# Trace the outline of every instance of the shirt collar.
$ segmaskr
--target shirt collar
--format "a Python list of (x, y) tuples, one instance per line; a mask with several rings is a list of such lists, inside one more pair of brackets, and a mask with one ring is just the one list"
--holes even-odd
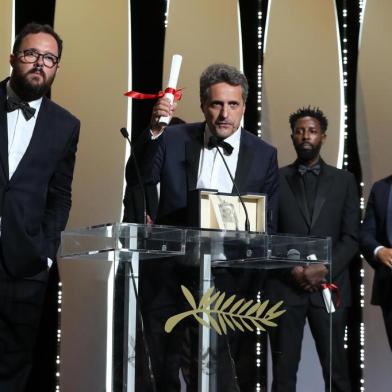
[[(226, 142), (230, 144), (233, 148), (238, 150), (240, 143), (241, 131), (242, 127), (239, 127), (234, 133), (225, 139), (223, 140)], [(209, 128), (207, 123), (205, 124), (204, 141), (204, 147), (207, 147), (208, 145), (209, 140), (212, 135), (212, 133)]]
[[(36, 117), (38, 113), (38, 111), (42, 102), (43, 97), (41, 97), (36, 100), (30, 101), (27, 103), (32, 107), (36, 109), (36, 111), (34, 115), (34, 117)], [(14, 91), (10, 85), (10, 80), (8, 80), (6, 86), (7, 93), (7, 97), (13, 97), (19, 100), (21, 100), (20, 98)]]
[(315, 166), (316, 165), (320, 165), (320, 167), (322, 166), (323, 162), (320, 156), (319, 158), (316, 162), (311, 165), (306, 165), (308, 164), (302, 163), (298, 158), (295, 162), (294, 165), (297, 167), (301, 164), (305, 166), (310, 168), (311, 167)]

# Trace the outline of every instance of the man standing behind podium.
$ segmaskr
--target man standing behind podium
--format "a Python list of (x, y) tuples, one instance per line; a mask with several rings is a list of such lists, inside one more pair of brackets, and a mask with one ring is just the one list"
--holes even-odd
[[(233, 148), (219, 147), (224, 155), (232, 175), (241, 193), (264, 193), (268, 198), (268, 230), (275, 230), (276, 210), (278, 198), (278, 173), (276, 149), (244, 129), (240, 125), (245, 108), (248, 91), (248, 85), (246, 77), (234, 67), (223, 64), (215, 64), (208, 67), (200, 76), (200, 106), (205, 118), (204, 122), (169, 126), (162, 131), (158, 123), (159, 117), (173, 114), (174, 109), (165, 98), (159, 99), (153, 109), (151, 129), (146, 131), (137, 141), (136, 152), (142, 167), (142, 174), (147, 185), (160, 182), (160, 198), (156, 223), (183, 226), (187, 226), (188, 193), (195, 189), (203, 188), (216, 189), (220, 192), (233, 193), (233, 184), (219, 154), (208, 144), (211, 136), (229, 144)], [(171, 293), (167, 301), (175, 304), (181, 294), (180, 287), (182, 277), (188, 278), (187, 274), (173, 263), (166, 263), (157, 274), (157, 264), (151, 265), (145, 262), (143, 266), (145, 274), (151, 277), (144, 282), (144, 292)], [(255, 388), (255, 379), (251, 367), (256, 368), (255, 359), (250, 365), (246, 359), (236, 361), (236, 366), (243, 365), (243, 371), (237, 369), (241, 390), (251, 390)], [(137, 183), (134, 173), (128, 165), (127, 176), (127, 188), (124, 200), (125, 211), (127, 217), (127, 194)], [(236, 273), (225, 275), (230, 283), (226, 282), (225, 287), (236, 291), (240, 285)], [(242, 345), (244, 355), (251, 358), (255, 349), (254, 343), (248, 350)], [(156, 343), (161, 344), (166, 337), (164, 330), (164, 320), (157, 327), (162, 334), (162, 339)], [(160, 303), (164, 302), (163, 295), (156, 295), (150, 302), (159, 297)], [(250, 291), (255, 288), (244, 287)], [(167, 390), (171, 390), (166, 381)], [(246, 298), (248, 294), (241, 291)], [(163, 364), (169, 362), (162, 359)], [(239, 357), (234, 353), (235, 360)], [(178, 375), (178, 370), (173, 373)], [(170, 313), (166, 312), (166, 318)]]
[(32, 23), (26, 26), (16, 38), (10, 60), (12, 70), (11, 77), (0, 83), (0, 211), (1, 223), (0, 246), (0, 391), (20, 392), (24, 390), (32, 365), (32, 356), (39, 325), (48, 276), (48, 269), (55, 259), (60, 240), (60, 233), (65, 227), (71, 205), (71, 187), (80, 123), (74, 116), (44, 96), (48, 91), (56, 75), (62, 51), (62, 41), (50, 26)]
[(359, 222), (359, 200), (354, 175), (326, 164), (320, 157), (320, 150), (326, 139), (327, 119), (319, 108), (301, 108), (290, 116), (291, 137), (298, 159), (290, 165), (280, 169), (280, 194), (278, 224), (278, 232), (326, 237), (332, 237), (332, 259), (331, 272), (323, 264), (315, 264), (303, 267), (298, 266), (289, 271), (272, 274), (267, 281), (266, 296), (275, 301), (283, 300), (287, 311), (280, 319), (277, 328), (270, 329), (270, 333), (273, 362), (273, 382), (272, 391), (277, 392), (295, 392), (298, 367), (300, 359), (305, 320), (307, 319), (314, 339), (321, 364), (326, 385), (328, 391), (330, 371), (330, 317), (326, 309), (322, 295), (322, 283), (330, 280), (339, 287), (340, 295), (340, 305), (334, 292), (334, 305), (336, 310), (332, 315), (332, 381), (331, 392), (351, 392), (346, 355), (343, 344), (347, 315), (347, 308), (350, 304), (349, 264), (358, 250)]
[[(153, 109), (151, 129), (142, 134), (137, 142), (136, 149), (146, 183), (160, 183), (160, 198), (156, 223), (186, 226), (186, 211), (189, 191), (200, 188), (216, 189), (220, 192), (233, 193), (233, 184), (216, 149), (208, 147), (211, 135), (217, 137), (219, 141), (225, 141), (233, 147), (232, 153), (219, 146), (241, 193), (265, 193), (268, 197), (269, 230), (274, 230), (277, 201), (278, 177), (276, 149), (241, 127), (240, 123), (245, 110), (248, 91), (248, 84), (245, 76), (233, 67), (223, 64), (215, 64), (208, 67), (202, 74), (200, 80), (200, 106), (205, 118), (205, 122), (169, 126), (163, 130), (158, 121), (161, 116), (173, 115), (174, 107), (164, 98), (159, 99)], [(134, 173), (129, 169), (126, 174), (127, 178), (127, 191), (133, 185), (137, 185)], [(127, 204), (124, 203), (126, 216)], [(124, 200), (128, 197), (126, 191)]]

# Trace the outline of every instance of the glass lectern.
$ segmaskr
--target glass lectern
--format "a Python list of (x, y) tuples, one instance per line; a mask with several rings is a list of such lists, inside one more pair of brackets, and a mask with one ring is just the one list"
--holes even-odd
[[(253, 390), (269, 391), (271, 383), (271, 361), (267, 360), (268, 352), (267, 336), (272, 329), (276, 331), (287, 310), (272, 286), (267, 289), (270, 276), (289, 280), (293, 267), (320, 264), (331, 268), (331, 242), (329, 238), (302, 237), (282, 235), (269, 235), (240, 231), (200, 230), (163, 226), (115, 223), (63, 232), (59, 260), (60, 279), (62, 283), (60, 366), (60, 389), (64, 391), (196, 391), (209, 392)], [(305, 377), (314, 377), (314, 362), (302, 364)], [(333, 305), (327, 294), (324, 298), (327, 314)], [(335, 295), (325, 281), (325, 290), (331, 297)], [(284, 355), (291, 347), (284, 347), (280, 354)], [(325, 389), (323, 380), (320, 391)]]

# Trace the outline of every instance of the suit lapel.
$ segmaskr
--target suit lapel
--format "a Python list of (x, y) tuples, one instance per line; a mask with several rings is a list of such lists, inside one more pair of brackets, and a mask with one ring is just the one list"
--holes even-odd
[(47, 106), (48, 101), (46, 97), (43, 97), (37, 119), (30, 142), (11, 179), (10, 178), (10, 182), (17, 181), (18, 177), (23, 173), (25, 166), (30, 164), (33, 154), (37, 153), (42, 147), (43, 143), (47, 146), (51, 143), (51, 139), (48, 133), (51, 128), (49, 125), (50, 123), (50, 119), (48, 115)]
[(186, 166), (187, 175), (188, 183), (188, 191), (196, 189), (199, 164), (200, 154), (203, 144), (203, 139), (205, 123), (195, 132), (195, 133), (190, 141), (185, 144)]
[(322, 168), (319, 178), (316, 195), (311, 225), (313, 227), (319, 216), (325, 202), (331, 186), (333, 182), (333, 176), (330, 174), (327, 166), (321, 162)]
[[(246, 180), (247, 180), (251, 164), (253, 160), (254, 149), (252, 147), (248, 142), (245, 132), (241, 128), (241, 134), (239, 150), (236, 170), (235, 175), (235, 182), (238, 188), (241, 193), (246, 189)], [(232, 193), (235, 191), (234, 186), (232, 187)]]
[(307, 205), (304, 186), (303, 182), (294, 166), (292, 166), (292, 172), (286, 175), (286, 179), (296, 200), (298, 206), (300, 211), (304, 218), (306, 223), (310, 227), (311, 223), (310, 214)]
[(1, 170), (0, 168), (1, 175), (6, 183), (8, 180), (9, 175), (8, 162), (8, 135), (7, 118), (7, 114), (5, 109), (6, 99), (6, 80), (0, 84), (0, 162)]

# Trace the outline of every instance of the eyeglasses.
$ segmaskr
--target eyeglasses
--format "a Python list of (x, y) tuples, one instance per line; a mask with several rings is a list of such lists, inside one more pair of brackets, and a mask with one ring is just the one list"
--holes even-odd
[(40, 53), (34, 49), (27, 49), (25, 50), (16, 52), (22, 54), (21, 58), (22, 58), (24, 62), (29, 63), (34, 63), (39, 60), (40, 57), (42, 57), (43, 63), (46, 67), (51, 68), (53, 68), (59, 61), (59, 57), (56, 56), (50, 53)]

